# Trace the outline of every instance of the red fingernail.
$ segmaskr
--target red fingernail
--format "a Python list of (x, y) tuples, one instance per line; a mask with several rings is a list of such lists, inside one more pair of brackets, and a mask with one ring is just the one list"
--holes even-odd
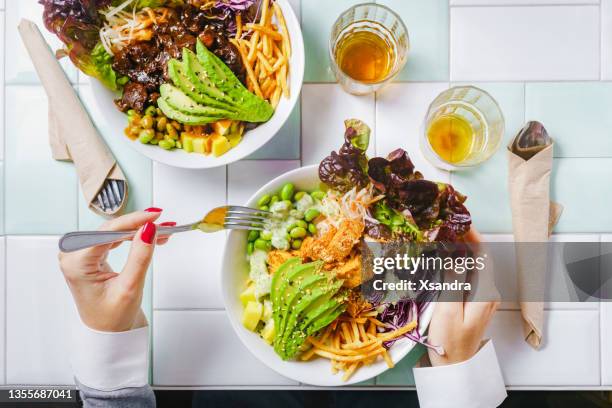
[(144, 210), (147, 212), (152, 213), (159, 213), (163, 211), (162, 209), (154, 207), (152, 207)]
[(152, 243), (154, 238), (155, 238), (157, 226), (153, 223), (149, 222), (143, 227), (141, 234), (141, 239), (144, 243), (148, 244)]
[(160, 227), (173, 227), (177, 225), (177, 223), (175, 222), (164, 222), (160, 224), (159, 223)]

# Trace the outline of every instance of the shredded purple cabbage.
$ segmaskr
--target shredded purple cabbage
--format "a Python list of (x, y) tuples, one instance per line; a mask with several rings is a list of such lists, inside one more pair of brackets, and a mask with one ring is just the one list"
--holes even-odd
[(217, 9), (228, 12), (234, 12), (245, 11), (251, 7), (255, 2), (257, 0), (220, 0), (214, 5)]
[[(383, 305), (383, 309), (378, 318), (381, 322), (386, 324), (386, 328), (382, 328), (382, 332), (389, 332), (398, 329), (415, 320), (417, 321), (417, 326), (410, 332), (406, 333), (402, 336), (433, 350), (442, 356), (445, 350), (440, 346), (432, 345), (427, 342), (427, 337), (420, 334), (419, 329), (419, 323), (420, 315), (430, 302), (416, 302), (412, 300), (402, 300), (395, 303), (391, 303)], [(383, 346), (388, 350), (398, 339), (383, 342)]]

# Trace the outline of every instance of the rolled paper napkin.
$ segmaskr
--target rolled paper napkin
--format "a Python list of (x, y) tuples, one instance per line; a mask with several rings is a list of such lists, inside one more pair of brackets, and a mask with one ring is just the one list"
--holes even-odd
[(547, 243), (554, 227), (562, 212), (563, 206), (550, 201), (550, 178), (553, 162), (553, 154), (554, 142), (546, 135), (547, 143), (528, 147), (518, 145), (517, 140), (527, 132), (546, 132), (541, 124), (531, 121), (508, 147), (509, 172), (508, 177), (514, 239), (516, 243), (516, 257), (519, 298), (523, 320), (524, 339), (534, 348), (539, 348), (542, 342), (544, 317), (544, 289), (547, 264)]
[[(35, 23), (28, 20), (22, 20), (18, 27), (21, 36), (48, 96), (49, 110), (49, 138), (53, 159), (74, 162), (84, 197), (92, 211), (104, 216), (115, 215), (122, 211), (127, 201), (127, 181), (120, 167), (95, 127), (58, 62)], [(125, 188), (121, 203), (111, 211), (106, 212), (94, 204), (107, 179), (123, 181)]]

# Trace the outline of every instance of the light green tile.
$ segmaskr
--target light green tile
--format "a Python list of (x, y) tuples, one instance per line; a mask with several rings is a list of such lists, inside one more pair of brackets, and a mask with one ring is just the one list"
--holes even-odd
[(459, 191), (468, 196), (466, 204), (472, 215), (474, 224), (477, 229), (485, 233), (499, 233), (512, 231), (510, 206), (507, 185), (507, 154), (506, 147), (523, 125), (524, 119), (524, 87), (522, 83), (478, 83), (477, 86), (490, 93), (500, 106), (505, 117), (506, 129), (503, 142), (495, 155), (487, 162), (470, 170), (454, 172), (452, 176), (452, 183)]
[(302, 28), (305, 45), (306, 66), (305, 67), (305, 82), (335, 82), (335, 78), (330, 69), (328, 52), (329, 48), (329, 40), (332, 26), (341, 13), (352, 6), (363, 2), (359, 0), (306, 0), (302, 2)]
[(0, 162), (0, 235), (4, 235), (4, 221), (5, 217), (4, 206), (5, 201), (4, 188), (5, 179), (4, 178), (4, 164)]
[(6, 104), (6, 153), (5, 157), (6, 229), (7, 234), (61, 234), (77, 228), (77, 179), (74, 167), (71, 163), (58, 162), (52, 159), (48, 139), (47, 117), (48, 113), (47, 100), (43, 88), (39, 86), (6, 86), (6, 100), (12, 102)]
[(418, 343), (411, 352), (399, 362), (395, 366), (394, 368), (383, 373), (377, 377), (377, 385), (401, 385), (414, 386), (415, 382), (414, 383), (413, 369), (416, 364), (426, 352), (426, 348)]
[(558, 224), (554, 231), (560, 233), (579, 232), (612, 232), (612, 216), (610, 216), (610, 203), (612, 203), (612, 158), (560, 158), (554, 160), (553, 171), (551, 179), (552, 191), (552, 199), (563, 205), (564, 209)]
[(404, 81), (449, 81), (449, 9), (448, 0), (380, 0), (376, 2), (386, 5), (399, 14), (408, 29), (411, 45), (407, 65), (397, 79)]
[(291, 114), (287, 121), (276, 135), (264, 146), (246, 159), (286, 159), (288, 160), (300, 158), (301, 112), (300, 103), (298, 103)]
[(537, 120), (543, 123), (551, 136), (556, 139), (555, 157), (612, 157), (612, 91), (612, 82), (578, 82), (576, 83), (549, 83), (527, 84), (526, 89), (526, 119), (531, 120)]
[[(128, 180), (129, 188), (129, 196), (126, 212), (131, 212), (137, 210), (142, 210), (151, 206), (152, 200), (152, 166), (151, 161), (127, 145), (121, 129), (114, 129), (109, 126), (108, 122), (103, 120), (103, 116), (96, 108), (94, 102), (94, 96), (89, 85), (80, 85), (80, 97), (91, 117), (95, 118), (96, 126), (112, 152)], [(79, 194), (79, 230), (86, 230), (97, 229), (105, 220), (88, 209), (85, 199)]]

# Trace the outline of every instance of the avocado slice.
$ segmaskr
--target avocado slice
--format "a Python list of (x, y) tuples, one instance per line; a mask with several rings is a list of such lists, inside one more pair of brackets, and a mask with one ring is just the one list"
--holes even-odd
[(272, 303), (273, 307), (273, 315), (275, 322), (275, 326), (278, 327), (280, 326), (280, 295), (281, 293), (279, 289), (282, 283), (285, 281), (287, 272), (295, 265), (301, 264), (300, 258), (291, 258), (284, 263), (277, 269), (272, 278), (271, 285), (270, 299)]
[[(231, 99), (219, 89), (210, 79), (208, 74), (205, 69), (198, 60), (196, 55), (190, 50), (186, 48), (183, 51), (183, 59), (182, 64), (178, 62), (182, 68), (181, 72), (185, 75), (186, 85), (191, 84), (190, 89), (193, 89), (193, 93), (196, 93), (201, 101), (200, 103), (222, 108), (227, 108), (230, 104), (234, 109), (236, 107)], [(184, 79), (180, 77), (177, 79), (181, 80)]]
[(158, 106), (167, 117), (182, 123), (195, 126), (199, 125), (203, 125), (211, 122), (217, 120), (201, 116), (196, 116), (183, 113), (179, 111), (173, 107), (169, 104), (166, 98), (161, 97), (157, 100)]
[(299, 262), (294, 265), (287, 271), (286, 276), (282, 281), (277, 289), (278, 294), (276, 297), (276, 303), (273, 302), (273, 312), (276, 311), (281, 316), (280, 323), (277, 327), (277, 331), (279, 334), (282, 330), (282, 322), (289, 310), (288, 308), (289, 302), (295, 292), (296, 292), (297, 286), (304, 277), (312, 275), (315, 272), (317, 265), (313, 264), (302, 264)]
[(173, 83), (180, 88), (183, 92), (197, 103), (212, 107), (220, 108), (224, 108), (224, 104), (217, 99), (199, 91), (195, 82), (196, 78), (194, 75), (194, 80), (188, 77), (185, 67), (186, 61), (191, 60), (196, 61), (195, 55), (189, 49), (185, 48), (183, 52), (183, 62), (173, 59), (168, 62), (168, 74)]
[(175, 86), (168, 84), (162, 84), (160, 87), (160, 91), (161, 97), (165, 99), (171, 107), (183, 113), (194, 116), (201, 116), (213, 119), (212, 122), (219, 120), (219, 118), (229, 117), (233, 114), (225, 110), (198, 104), (191, 98)]

